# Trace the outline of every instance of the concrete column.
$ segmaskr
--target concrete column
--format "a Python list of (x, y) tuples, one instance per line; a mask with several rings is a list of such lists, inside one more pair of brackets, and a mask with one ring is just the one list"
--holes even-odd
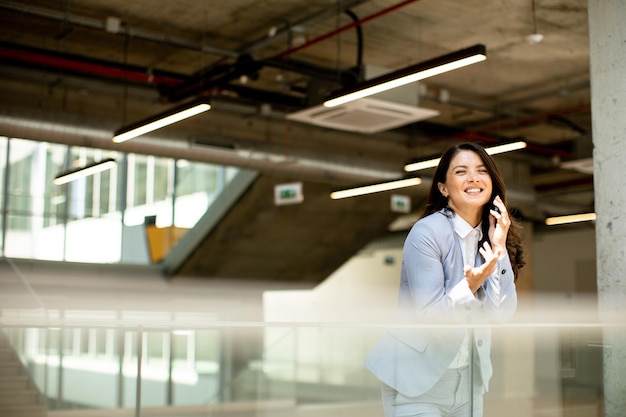
[[(591, 98), (593, 123), (595, 204), (596, 213), (597, 277), (599, 305), (603, 317), (613, 317), (626, 303), (626, 193), (626, 175), (624, 170), (626, 158), (626, 28), (624, 21), (626, 15), (626, 0), (588, 0), (590, 41)], [(626, 408), (626, 349), (626, 332), (621, 328), (605, 328), (604, 369), (604, 404), (606, 417), (621, 416)]]

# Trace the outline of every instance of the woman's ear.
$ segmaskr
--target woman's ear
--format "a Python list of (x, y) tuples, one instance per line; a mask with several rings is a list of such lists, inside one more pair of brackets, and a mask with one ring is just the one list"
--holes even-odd
[(448, 193), (447, 188), (444, 183), (439, 182), (437, 185), (440, 192), (443, 196), (443, 197), (447, 198), (448, 197)]

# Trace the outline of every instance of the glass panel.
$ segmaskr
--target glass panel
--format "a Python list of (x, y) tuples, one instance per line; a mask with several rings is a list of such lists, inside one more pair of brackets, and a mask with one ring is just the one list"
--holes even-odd
[(135, 407), (136, 403), (137, 389), (137, 381), (138, 359), (137, 355), (138, 337), (139, 332), (131, 331), (123, 331), (123, 361), (122, 365), (123, 371), (123, 377), (120, 383), (122, 386), (121, 391), (122, 398), (119, 402), (122, 408), (128, 408)]
[(5, 188), (5, 181), (7, 154), (8, 138), (4, 137), (0, 137), (0, 254), (4, 254), (4, 218), (4, 214), (6, 209), (5, 204), (5, 195), (7, 190)]
[(34, 244), (34, 239), (31, 233), (31, 181), (31, 169), (36, 149), (35, 143), (14, 139), (11, 142), (9, 166), (8, 202), (7, 237), (5, 252), (8, 257), (31, 257)]
[(64, 171), (66, 157), (67, 155), (67, 146), (50, 144), (46, 150), (46, 174), (43, 180), (45, 189), (45, 212), (48, 213), (44, 221), (44, 225), (47, 229), (47, 233), (56, 235), (57, 242), (62, 242), (63, 237), (63, 227), (67, 219), (68, 213), (68, 204), (66, 192), (66, 187), (58, 186), (53, 184), (53, 179), (60, 173)]
[(598, 417), (602, 416), (603, 390), (603, 331), (602, 326), (562, 328), (555, 327), (543, 329), (529, 325), (528, 327), (495, 329), (493, 334), (492, 355), (494, 374), (490, 384), (490, 390), (485, 397), (485, 409), (497, 415), (510, 414), (510, 410), (515, 410), (516, 416), (531, 415), (587, 416)]
[(52, 193), (53, 190), (48, 183), (49, 176), (54, 166), (53, 161), (49, 156), (64, 151), (62, 146), (11, 138), (9, 150), (7, 218), (6, 245), (5, 252), (8, 256), (52, 260), (61, 260), (63, 256), (63, 230), (58, 228), (50, 227), (58, 222), (57, 214), (53, 204), (60, 202)]
[(116, 358), (98, 357), (94, 349), (97, 338), (102, 334), (103, 329), (74, 328), (63, 330), (62, 366), (60, 370), (60, 382), (62, 389), (59, 395), (57, 409), (115, 408), (117, 404), (116, 398), (117, 394), (116, 386), (118, 378), (117, 373), (118, 368)]
[[(204, 215), (208, 207), (218, 198), (226, 182), (231, 180), (239, 170), (209, 164), (134, 154), (124, 155), (113, 151), (76, 147), (19, 139), (0, 138), (0, 183), (3, 191), (0, 195), (0, 207), (7, 210), (0, 218), (0, 227), (7, 228), (1, 250), (9, 257), (81, 262), (145, 264), (151, 262), (144, 229), (147, 216), (156, 218), (156, 226), (160, 228), (175, 226), (175, 230), (168, 231), (169, 239), (175, 242)], [(109, 158), (118, 161), (117, 167), (59, 186), (53, 184), (53, 179), (60, 173)], [(126, 190), (126, 198), (121, 198), (119, 190)], [(4, 168), (8, 150), (9, 166)], [(7, 177), (8, 187), (3, 186)]]
[(147, 190), (146, 186), (147, 180), (147, 157), (142, 155), (130, 154), (128, 158), (128, 181), (129, 185), (128, 208), (142, 206), (146, 205), (148, 201), (147, 196)]
[[(206, 406), (204, 415), (212, 415), (211, 402), (239, 403), (241, 415), (254, 416), (262, 408), (267, 415), (277, 415), (286, 412), (285, 407), (314, 405), (323, 408), (327, 415), (365, 415), (364, 411), (381, 415), (380, 382), (363, 367), (363, 361), (380, 334), (380, 328), (341, 326), (242, 326), (184, 330), (120, 330), (100, 328), (62, 328), (10, 327), (3, 330), (37, 386), (47, 396), (50, 410), (86, 408), (133, 408), (136, 400), (138, 336), (142, 342), (142, 378), (140, 387), (142, 407), (168, 406), (168, 383), (172, 380), (173, 406)], [(485, 415), (602, 416), (605, 388), (603, 355), (622, 352), (626, 346), (607, 343), (607, 332), (621, 336), (610, 341), (623, 341), (624, 325), (540, 325), (519, 324), (512, 326), (494, 326), (491, 351), (494, 372), (485, 399)], [(123, 378), (118, 372), (123, 357)], [(3, 309), (1, 317), (8, 318), (7, 311)], [(178, 415), (174, 409), (169, 414)]]
[(154, 172), (153, 193), (155, 202), (170, 200), (170, 205), (174, 186), (173, 180), (174, 176), (174, 159), (159, 158), (155, 158), (154, 167)]
[(142, 407), (155, 407), (167, 405), (167, 390), (169, 378), (169, 333), (160, 331), (148, 331), (143, 334), (143, 348), (141, 376), (141, 401)]
[(53, 179), (61, 172), (107, 158), (118, 157), (117, 153), (75, 147), (68, 155), (66, 146), (18, 139), (10, 139), (9, 185), (8, 189), (6, 251), (7, 256), (51, 260), (63, 260), (106, 263), (120, 261), (120, 214), (115, 211), (115, 185), (117, 181), (117, 172), (115, 168), (59, 186), (53, 184)]
[(220, 385), (219, 370), (221, 332), (214, 330), (203, 330), (181, 330), (172, 332), (172, 359), (173, 405), (192, 405), (198, 403), (198, 398), (204, 398), (207, 403), (219, 402)]
[[(67, 261), (108, 263), (119, 262), (121, 254), (121, 215), (116, 209), (116, 192), (118, 173), (118, 166), (83, 178), (77, 179), (60, 187), (65, 188), (68, 197), (68, 222), (66, 228), (65, 256)], [(84, 166), (110, 158), (119, 161), (121, 157), (117, 152), (106, 151), (84, 148), (71, 148), (69, 165), (70, 169)]]
[(192, 228), (204, 213), (224, 187), (224, 180), (223, 176), (224, 168), (210, 164), (178, 160), (176, 164), (177, 170), (177, 181), (174, 225), (183, 228)]
[(156, 216), (156, 226), (163, 227), (170, 226), (172, 222), (172, 198), (174, 191), (174, 161), (169, 158), (130, 154), (128, 158), (128, 188), (127, 193), (128, 207), (125, 214), (125, 225), (129, 226), (142, 225), (148, 216)]
[[(263, 357), (263, 361), (255, 372), (261, 372), (265, 375), (266, 381), (261, 380), (257, 383), (264, 385), (267, 399), (295, 399), (298, 391), (297, 382), (302, 375), (301, 368), (303, 369), (307, 366), (297, 361), (308, 353), (300, 355), (298, 351), (308, 352), (316, 348), (306, 343), (311, 341), (305, 339), (310, 332), (311, 328), (271, 327), (265, 330)], [(299, 345), (300, 341), (304, 344)]]

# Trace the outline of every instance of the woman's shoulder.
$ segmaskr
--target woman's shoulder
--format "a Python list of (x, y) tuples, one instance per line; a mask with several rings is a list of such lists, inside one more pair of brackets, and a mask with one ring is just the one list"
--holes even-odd
[(416, 222), (415, 226), (420, 226), (432, 228), (440, 228), (444, 226), (450, 224), (451, 213), (448, 213), (445, 209), (430, 214), (420, 219)]
[(412, 227), (410, 234), (418, 234), (422, 235), (424, 234), (438, 236), (445, 235), (448, 230), (451, 230), (449, 214), (443, 210), (436, 212), (428, 215), (418, 220)]
[(423, 248), (420, 250), (427, 250), (430, 248), (437, 253), (442, 254), (446, 253), (454, 247), (455, 232), (448, 213), (443, 210), (423, 217), (414, 224), (405, 241), (404, 249), (417, 248)]

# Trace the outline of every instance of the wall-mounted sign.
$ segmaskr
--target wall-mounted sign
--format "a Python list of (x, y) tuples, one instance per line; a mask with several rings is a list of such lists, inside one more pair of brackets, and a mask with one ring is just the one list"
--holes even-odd
[(393, 194), (395, 195), (391, 195), (391, 211), (394, 212), (409, 213), (411, 209), (411, 200), (409, 196), (403, 195), (397, 195)]
[(303, 201), (302, 185), (301, 181), (297, 183), (293, 183), (283, 184), (276, 185), (274, 189), (274, 200), (276, 205), (280, 205), (295, 204), (299, 203)]

